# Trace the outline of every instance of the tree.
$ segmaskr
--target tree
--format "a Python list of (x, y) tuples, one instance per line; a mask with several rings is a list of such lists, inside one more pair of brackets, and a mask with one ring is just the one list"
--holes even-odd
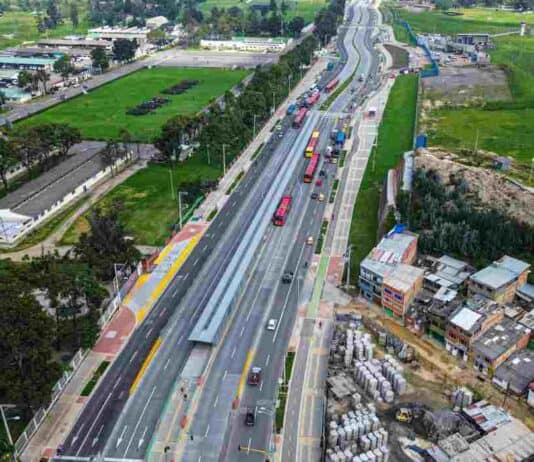
[(12, 277), (3, 277), (0, 286), (0, 367), (2, 371), (0, 375), (0, 395), (7, 401), (23, 407), (29, 417), (40, 406), (48, 402), (53, 385), (61, 375), (61, 367), (52, 360), (52, 350), (51, 346), (54, 336), (54, 324), (34, 297), (28, 284)]
[(61, 14), (56, 3), (56, 0), (48, 0), (48, 3), (46, 11), (47, 15), (46, 21), (47, 23), (47, 28), (55, 29), (61, 21)]
[(71, 147), (78, 143), (82, 141), (81, 133), (79, 129), (70, 126), (66, 124), (52, 124), (52, 127), (54, 139), (54, 145), (59, 149), (61, 158), (65, 159)]
[(105, 51), (101, 48), (96, 48), (91, 51), (92, 66), (95, 68), (99, 68), (103, 72), (109, 68), (109, 59)]
[(305, 25), (305, 22), (303, 18), (299, 16), (295, 16), (288, 24), (288, 31), (292, 33), (293, 37), (297, 37), (301, 35), (300, 34)]
[(163, 30), (159, 29), (153, 29), (148, 33), (147, 38), (150, 43), (157, 44), (159, 45), (165, 43), (166, 39), (166, 34)]
[(75, 1), (70, 4), (70, 11), (69, 11), (71, 22), (73, 26), (73, 28), (77, 28), (79, 24), (79, 17), (78, 8), (76, 3)]
[(108, 141), (105, 147), (100, 152), (100, 156), (104, 165), (109, 166), (112, 176), (114, 176), (114, 167), (117, 160), (121, 157), (120, 152), (120, 148), (118, 143), (114, 141)]
[(322, 43), (329, 37), (333, 37), (336, 33), (337, 25), (337, 18), (335, 14), (331, 10), (327, 9), (321, 9), (317, 14), (314, 21), (316, 26), (315, 33)]
[(46, 82), (50, 80), (50, 74), (49, 74), (43, 69), (39, 69), (33, 75), (36, 81), (37, 88), (40, 82), (42, 85), (44, 94), (47, 94), (47, 87)]
[(451, 7), (452, 9), (453, 4), (452, 0), (435, 0), (435, 2), (436, 8), (444, 11), (449, 10)]
[(24, 88), (26, 87), (32, 83), (32, 77), (31, 73), (26, 70), (23, 70), (19, 72), (17, 81), (20, 88)]
[(100, 280), (108, 281), (112, 279), (114, 275), (114, 264), (118, 263), (131, 265), (137, 262), (139, 254), (131, 239), (127, 239), (124, 228), (118, 217), (118, 210), (121, 204), (113, 204), (108, 212), (104, 212), (97, 208), (93, 209), (89, 217), (89, 221), (90, 231), (81, 235), (78, 243), (74, 249), (75, 254), (81, 261), (86, 263), (95, 273)]
[(8, 190), (7, 173), (12, 166), (16, 164), (16, 160), (14, 156), (13, 157), (12, 147), (8, 141), (4, 138), (0, 137), (0, 178), (3, 184), (6, 194)]
[(53, 68), (55, 72), (59, 74), (66, 80), (70, 74), (75, 70), (71, 62), (70, 56), (63, 54), (59, 59), (54, 62)]
[(120, 62), (127, 62), (132, 60), (135, 56), (136, 50), (138, 46), (135, 39), (131, 40), (125, 39), (117, 39), (113, 44), (113, 55), (114, 59)]

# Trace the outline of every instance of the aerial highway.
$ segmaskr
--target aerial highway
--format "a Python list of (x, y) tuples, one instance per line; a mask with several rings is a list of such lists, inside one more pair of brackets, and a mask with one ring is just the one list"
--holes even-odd
[[(146, 318), (136, 329), (82, 411), (58, 454), (58, 459), (85, 460), (95, 456), (129, 460), (151, 459), (151, 449), (160, 426), (163, 411), (197, 345), (206, 345), (208, 354), (214, 355), (206, 374), (201, 397), (190, 427), (190, 439), (182, 449), (183, 460), (244, 460), (273, 450), (272, 432), (277, 388), (298, 304), (303, 298), (303, 283), (318, 237), (336, 166), (320, 154), (316, 175), (310, 183), (303, 183), (303, 175), (310, 160), (302, 155), (313, 130), (320, 133), (316, 151), (323, 155), (331, 142), (330, 133), (339, 115), (365, 89), (369, 74), (376, 68), (371, 36), (374, 13), (362, 2), (347, 5), (345, 25), (340, 32), (338, 43), (343, 65), (336, 68), (335, 74), (341, 83), (362, 73), (366, 79), (357, 87), (350, 86), (335, 100), (329, 112), (311, 110), (301, 127), (293, 128), (288, 117), (283, 120), (280, 137), (274, 135), (263, 150)], [(292, 196), (292, 207), (285, 226), (275, 228), (270, 222), (273, 211), (283, 195)], [(242, 387), (244, 364), (250, 363), (263, 368), (261, 384), (257, 387)], [(254, 427), (244, 427), (244, 411), (253, 408), (258, 418)], [(179, 428), (169, 430), (170, 443), (176, 445), (184, 435)], [(139, 371), (151, 353), (153, 358), (141, 376)], [(272, 318), (276, 324), (274, 330), (266, 330), (265, 325)], [(290, 281), (281, 282), (283, 274), (291, 272)], [(322, 95), (317, 107), (328, 95)], [(237, 451), (241, 445), (248, 451)]]

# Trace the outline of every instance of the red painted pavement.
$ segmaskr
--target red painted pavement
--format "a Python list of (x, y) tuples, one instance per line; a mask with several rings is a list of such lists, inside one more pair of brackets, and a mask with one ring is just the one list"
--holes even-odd
[(114, 355), (120, 350), (124, 342), (126, 342), (129, 336), (135, 327), (135, 316), (129, 308), (122, 306), (117, 314), (107, 327), (101, 336), (93, 349), (95, 352)]
[(344, 260), (342, 256), (331, 256), (330, 258), (329, 265), (327, 273), (327, 281), (336, 286), (342, 283), (343, 274), (344, 266)]
[(187, 240), (198, 234), (202, 234), (208, 226), (208, 223), (204, 222), (200, 222), (196, 223), (189, 223), (184, 226), (182, 230), (173, 237), (173, 242), (177, 243), (182, 241)]

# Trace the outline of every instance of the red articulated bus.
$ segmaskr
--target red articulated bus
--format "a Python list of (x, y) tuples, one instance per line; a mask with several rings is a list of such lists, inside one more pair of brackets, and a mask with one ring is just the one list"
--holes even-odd
[(287, 196), (283, 196), (279, 203), (278, 207), (273, 216), (273, 224), (276, 226), (282, 226), (284, 225), (291, 206), (292, 197), (288, 195)]
[(315, 91), (311, 96), (307, 98), (306, 102), (308, 106), (308, 107), (312, 107), (319, 99), (320, 97), (320, 93), (319, 91)]
[(304, 107), (300, 109), (299, 109), (295, 118), (293, 122), (293, 127), (296, 128), (300, 128), (308, 111), (308, 109)]
[(339, 83), (339, 79), (337, 78), (335, 78), (327, 84), (325, 88), (326, 92), (329, 92), (333, 90), (338, 84)]
[(315, 153), (314, 153), (309, 162), (304, 174), (304, 182), (306, 183), (310, 183), (312, 182), (319, 163), (319, 154)]
[(307, 146), (304, 155), (306, 157), (311, 158), (316, 149), (318, 142), (320, 134), (320, 132), (318, 131), (313, 131), (311, 135)]

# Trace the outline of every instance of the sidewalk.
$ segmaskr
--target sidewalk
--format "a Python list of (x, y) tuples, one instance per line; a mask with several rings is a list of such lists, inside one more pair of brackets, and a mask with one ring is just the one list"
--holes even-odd
[(37, 462), (43, 457), (50, 457), (66, 437), (89, 397), (80, 397), (81, 392), (103, 360), (112, 362), (122, 349), (135, 329), (148, 314), (196, 244), (205, 230), (205, 225), (195, 223), (186, 225), (182, 231), (176, 235), (162, 251), (155, 262), (156, 266), (151, 273), (140, 276), (120, 307), (104, 330), (93, 348), (86, 356), (41, 426), (32, 438), (20, 457), (23, 462)]
[(226, 193), (237, 177), (242, 172), (247, 172), (253, 162), (252, 157), (260, 146), (270, 138), (273, 127), (285, 116), (288, 106), (294, 102), (304, 91), (308, 89), (322, 71), (326, 68), (327, 60), (320, 57), (308, 71), (303, 78), (290, 93), (288, 97), (278, 107), (276, 112), (265, 124), (256, 136), (227, 171), (225, 176), (221, 180), (217, 189), (209, 194), (209, 195), (196, 210), (194, 216), (201, 218), (206, 219), (213, 210), (220, 210), (224, 205), (229, 197)]

